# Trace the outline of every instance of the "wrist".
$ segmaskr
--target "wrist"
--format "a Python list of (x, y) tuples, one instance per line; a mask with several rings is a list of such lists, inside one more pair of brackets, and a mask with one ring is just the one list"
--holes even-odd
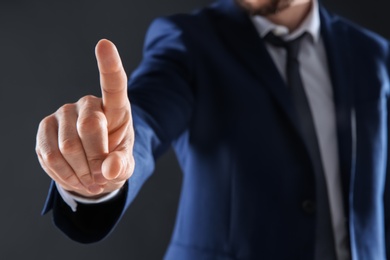
[(74, 191), (66, 190), (69, 193), (75, 197), (88, 200), (98, 200), (106, 196), (112, 192), (105, 192), (100, 194), (94, 195), (85, 195)]

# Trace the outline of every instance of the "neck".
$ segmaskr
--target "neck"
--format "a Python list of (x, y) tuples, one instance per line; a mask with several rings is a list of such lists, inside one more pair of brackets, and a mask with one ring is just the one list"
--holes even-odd
[(285, 26), (292, 32), (296, 29), (297, 29), (307, 16), (311, 9), (312, 5), (312, 0), (294, 0), (288, 8), (284, 9), (278, 13), (266, 16), (267, 19), (276, 24), (280, 25)]

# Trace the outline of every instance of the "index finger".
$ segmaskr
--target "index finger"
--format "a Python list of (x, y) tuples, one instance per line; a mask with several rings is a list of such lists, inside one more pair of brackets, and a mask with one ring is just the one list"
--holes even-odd
[(103, 107), (104, 111), (116, 110), (125, 108), (128, 109), (129, 103), (127, 93), (127, 77), (125, 72), (118, 52), (116, 47), (110, 40), (102, 39), (97, 43), (95, 51), (99, 70), (100, 74), (100, 82), (101, 86), (103, 103)]

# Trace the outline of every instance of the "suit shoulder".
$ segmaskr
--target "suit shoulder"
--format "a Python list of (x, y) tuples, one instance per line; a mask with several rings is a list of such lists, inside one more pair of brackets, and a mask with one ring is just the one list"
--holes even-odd
[(197, 9), (189, 13), (182, 13), (159, 17), (154, 20), (149, 28), (155, 28), (159, 30), (167, 30), (167, 29), (176, 31), (178, 30), (183, 32), (187, 34), (196, 34), (200, 33), (204, 34), (209, 32), (214, 20), (216, 15), (214, 9), (212, 5)]
[(344, 33), (348, 35), (350, 40), (356, 44), (354, 45), (359, 45), (373, 51), (377, 50), (381, 52), (388, 52), (390, 41), (379, 34), (356, 23), (344, 17), (334, 14), (330, 14), (331, 22), (333, 27), (340, 32), (338, 33)]
[(146, 38), (146, 42), (154, 41), (164, 39), (170, 39), (187, 47), (192, 46), (191, 48), (202, 49), (205, 45), (209, 44), (212, 39), (216, 40), (215, 28), (213, 21), (215, 18), (211, 7), (205, 7), (189, 13), (184, 13), (158, 17), (159, 18), (154, 19), (148, 30)]

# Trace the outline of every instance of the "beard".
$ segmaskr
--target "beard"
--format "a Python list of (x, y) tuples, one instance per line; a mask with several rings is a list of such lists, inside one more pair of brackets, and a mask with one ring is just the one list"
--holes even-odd
[(251, 15), (259, 15), (264, 16), (273, 15), (278, 13), (288, 8), (294, 0), (269, 0), (269, 3), (266, 4), (259, 7), (250, 3), (249, 3), (245, 0), (235, 0), (239, 6), (245, 10)]

